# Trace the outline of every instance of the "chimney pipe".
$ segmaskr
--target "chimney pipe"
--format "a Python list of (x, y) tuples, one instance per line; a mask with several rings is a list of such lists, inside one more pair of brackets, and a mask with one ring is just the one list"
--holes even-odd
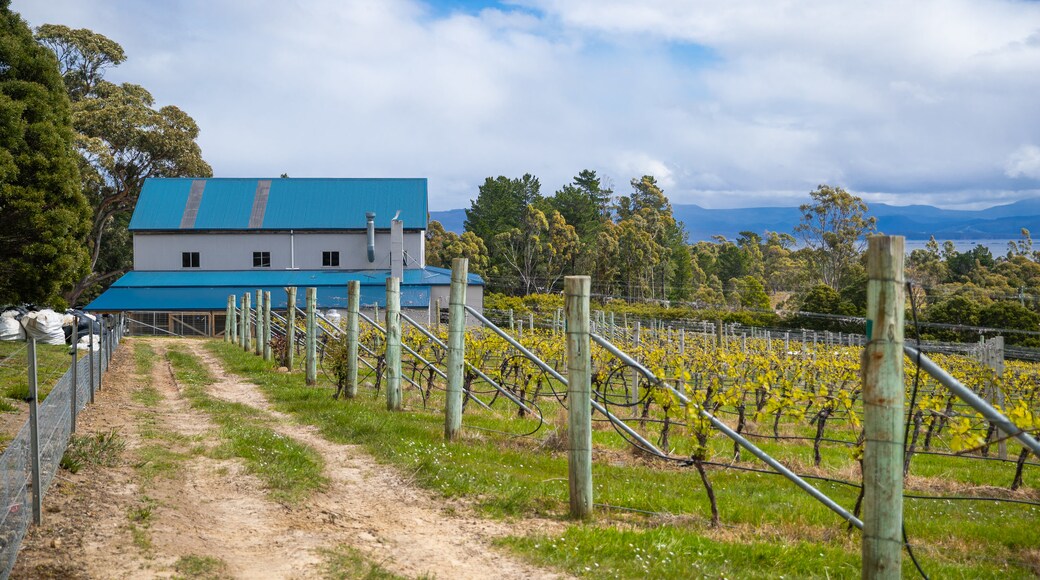
[(374, 224), (375, 212), (366, 212), (367, 226), (367, 253), (368, 261), (372, 264), (375, 260), (375, 228)]
[(392, 222), (391, 233), (391, 276), (399, 279), (403, 279), (404, 255), (403, 221), (395, 218)]

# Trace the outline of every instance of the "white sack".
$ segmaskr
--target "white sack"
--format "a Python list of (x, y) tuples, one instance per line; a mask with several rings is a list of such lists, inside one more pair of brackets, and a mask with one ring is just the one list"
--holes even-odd
[(9, 310), (0, 315), (0, 341), (20, 341), (25, 340), (26, 335), (20, 323), (15, 317), (20, 313), (14, 310)]
[(62, 327), (63, 315), (48, 309), (27, 313), (22, 319), (22, 325), (29, 337), (35, 338), (39, 343), (53, 345), (62, 345), (66, 344)]
[[(80, 337), (76, 347), (79, 350), (89, 351), (91, 347), (90, 343), (91, 339), (90, 335)], [(95, 352), (99, 350), (100, 344), (100, 336), (95, 334), (93, 342), (93, 349)]]

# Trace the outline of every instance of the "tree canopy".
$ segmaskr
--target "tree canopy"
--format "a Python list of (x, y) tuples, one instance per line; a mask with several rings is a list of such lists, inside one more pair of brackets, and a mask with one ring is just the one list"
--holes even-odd
[(65, 295), (71, 303), (78, 302), (84, 292), (125, 272), (131, 267), (130, 237), (125, 229), (145, 179), (151, 177), (207, 177), (213, 174), (196, 141), (200, 130), (192, 118), (176, 106), (169, 105), (156, 109), (153, 97), (145, 88), (131, 83), (113, 84), (104, 79), (105, 70), (124, 62), (125, 55), (121, 46), (107, 37), (86, 29), (71, 29), (62, 25), (44, 24), (36, 30), (36, 39), (56, 55), (67, 92), (72, 101), (73, 119), (82, 177), (82, 188), (94, 210), (89, 233), (81, 237), (81, 243), (89, 252), (88, 270)]
[(32, 302), (61, 306), (61, 294), (83, 275), (87, 256), (81, 241), (89, 230), (90, 208), (81, 192), (68, 95), (53, 54), (35, 42), (31, 30), (19, 16), (10, 10), (8, 0), (0, 0), (0, 213), (5, 223), (0, 230), (0, 302)]

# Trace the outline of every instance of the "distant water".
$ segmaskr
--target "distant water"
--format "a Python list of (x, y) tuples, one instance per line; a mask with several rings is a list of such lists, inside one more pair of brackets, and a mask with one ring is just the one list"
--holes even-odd
[[(951, 240), (953, 243), (957, 252), (961, 253), (972, 250), (976, 246), (980, 245), (988, 248), (994, 257), (1006, 256), (1010, 239), (987, 239), (985, 240)], [(905, 250), (907, 254), (917, 249), (924, 249), (929, 240), (915, 240), (905, 240)], [(937, 239), (941, 251), (945, 240)]]

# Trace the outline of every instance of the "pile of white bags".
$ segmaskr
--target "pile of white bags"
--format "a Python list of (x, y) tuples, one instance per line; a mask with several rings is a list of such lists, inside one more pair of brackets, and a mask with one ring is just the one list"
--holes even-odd
[[(81, 336), (76, 345), (76, 349), (86, 351), (91, 349), (91, 335)], [(100, 346), (100, 336), (95, 334), (93, 337), (93, 351), (98, 351)]]
[(25, 340), (26, 336), (24, 330), (19, 321), (20, 312), (16, 310), (8, 310), (0, 314), (0, 340), (5, 341), (20, 341)]
[(62, 326), (64, 315), (57, 313), (50, 309), (44, 309), (34, 312), (30, 312), (22, 317), (21, 323), (29, 337), (35, 338), (39, 343), (51, 345), (66, 345), (64, 332)]

